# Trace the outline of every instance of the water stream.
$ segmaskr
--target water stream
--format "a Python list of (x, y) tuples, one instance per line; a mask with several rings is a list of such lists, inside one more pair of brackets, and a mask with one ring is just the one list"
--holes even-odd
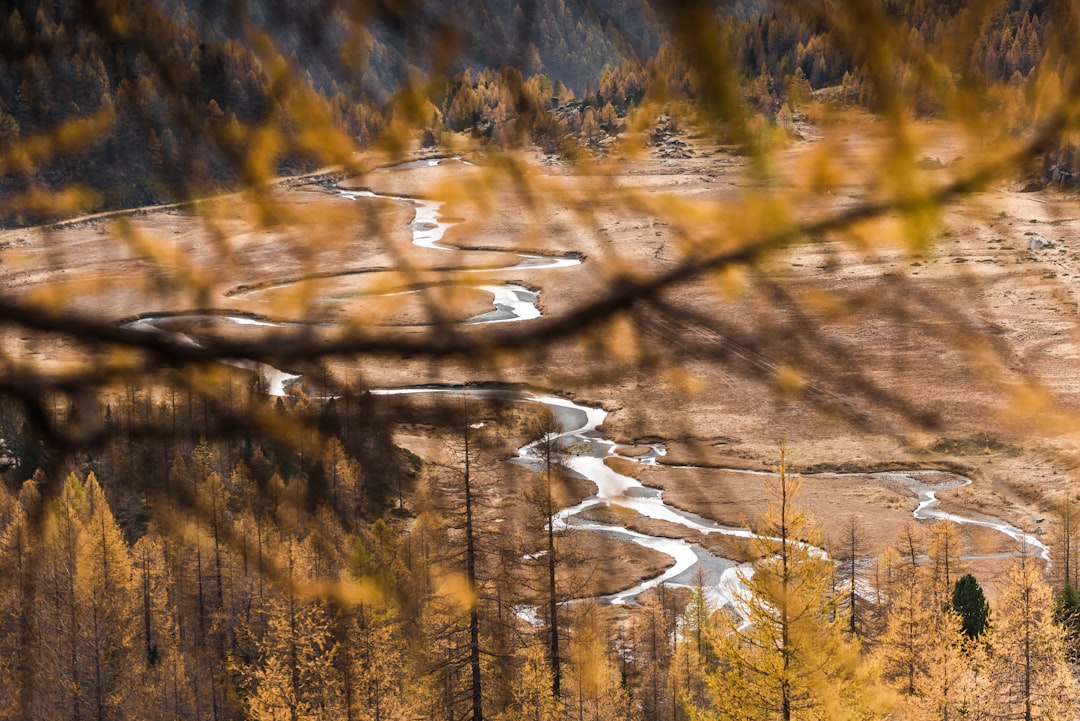
[[(613, 506), (704, 534), (719, 534), (745, 539), (752, 537), (750, 530), (725, 526), (666, 504), (660, 490), (646, 487), (634, 478), (615, 472), (604, 460), (614, 456), (616, 444), (598, 431), (608, 412), (554, 395), (514, 389), (422, 387), (373, 389), (375, 395), (446, 393), (469, 394), (544, 405), (557, 417), (561, 429), (553, 439), (566, 451), (565, 466), (596, 485), (596, 494), (558, 512), (555, 522), (561, 529), (586, 530), (621, 538), (671, 557), (673, 562), (664, 572), (601, 599), (614, 604), (631, 602), (638, 595), (661, 584), (693, 586), (696, 568), (703, 567), (713, 584), (706, 590), (715, 607), (736, 603), (741, 575), (749, 573), (749, 566), (714, 555), (702, 547), (682, 539), (652, 536), (615, 524), (600, 523), (581, 517), (584, 512), (597, 506)], [(944, 520), (987, 527), (1009, 536), (1049, 561), (1048, 548), (1036, 537), (998, 519), (965, 517), (941, 511), (936, 492), (970, 483), (967, 477), (936, 471), (911, 470), (856, 475), (871, 477), (887, 476), (911, 489), (920, 500), (912, 516), (921, 520)], [(464, 249), (443, 243), (446, 233), (456, 223), (441, 219), (441, 202), (379, 194), (366, 190), (338, 190), (341, 196), (355, 200), (378, 199), (412, 204), (417, 213), (410, 224), (413, 244), (436, 251), (459, 251)], [(493, 310), (464, 321), (470, 324), (526, 321), (542, 315), (536, 306), (537, 292), (512, 283), (477, 285), (493, 295)], [(279, 324), (255, 318), (225, 314), (212, 316), (192, 315), (147, 316), (132, 322), (129, 327), (173, 334), (182, 342), (195, 343), (190, 337), (168, 330), (169, 323), (211, 317), (220, 322), (274, 326)], [(581, 259), (571, 254), (551, 257), (517, 252), (517, 261), (510, 266), (463, 271), (472, 274), (511, 270), (564, 268), (580, 264)], [(272, 394), (283, 395), (286, 384), (297, 377), (259, 363), (236, 361), (267, 376)], [(535, 443), (520, 448), (518, 462), (534, 466), (539, 463)], [(647, 453), (631, 461), (654, 465), (666, 451), (658, 443)], [(725, 472), (762, 474), (766, 472), (730, 470)], [(428, 166), (439, 161), (419, 161)], [(269, 287), (245, 293), (265, 292)]]

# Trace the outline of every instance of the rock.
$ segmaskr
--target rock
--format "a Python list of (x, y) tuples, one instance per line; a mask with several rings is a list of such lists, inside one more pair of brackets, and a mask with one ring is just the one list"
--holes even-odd
[(1073, 174), (1070, 167), (1064, 163), (1059, 163), (1051, 168), (1051, 180), (1055, 183), (1062, 183), (1071, 180)]
[(1029, 240), (1029, 250), (1038, 250), (1050, 247), (1052, 246), (1042, 235), (1032, 235)]
[(939, 158), (936, 157), (932, 158), (928, 156), (924, 156), (918, 163), (918, 168), (926, 170), (937, 170), (942, 169), (945, 167), (942, 163)]
[(1045, 180), (1041, 178), (1033, 177), (1024, 180), (1018, 192), (1025, 193), (1037, 192), (1043, 190), (1045, 186)]

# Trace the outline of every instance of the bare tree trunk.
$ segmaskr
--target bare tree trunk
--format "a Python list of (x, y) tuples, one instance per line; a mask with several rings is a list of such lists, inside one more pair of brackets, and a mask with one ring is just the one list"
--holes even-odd
[[(464, 445), (464, 471), (463, 475), (465, 510), (466, 568), (469, 587), (475, 592), (477, 588), (476, 554), (473, 512), (473, 498), (471, 472), (470, 441), (470, 429), (468, 415), (466, 412), (463, 437)], [(471, 676), (471, 700), (473, 721), (483, 721), (478, 602), (474, 600), (469, 616), (469, 652)]]

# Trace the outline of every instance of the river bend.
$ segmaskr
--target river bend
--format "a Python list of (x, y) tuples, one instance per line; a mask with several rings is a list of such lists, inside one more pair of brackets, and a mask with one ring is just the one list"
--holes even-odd
[[(726, 526), (665, 504), (662, 492), (614, 470), (604, 461), (614, 456), (616, 444), (599, 431), (608, 413), (602, 409), (578, 403), (556, 395), (514, 389), (419, 387), (373, 389), (375, 395), (430, 394), (469, 394), (545, 405), (557, 417), (561, 429), (554, 440), (565, 449), (574, 450), (565, 456), (566, 467), (595, 484), (596, 494), (558, 512), (555, 522), (561, 529), (591, 531), (618, 537), (669, 556), (673, 563), (661, 573), (601, 599), (614, 604), (632, 602), (639, 594), (663, 584), (693, 586), (696, 569), (701, 566), (712, 583), (706, 591), (715, 606), (735, 605), (741, 577), (750, 572), (749, 566), (713, 554), (701, 546), (682, 539), (648, 535), (622, 526), (591, 521), (581, 517), (584, 511), (600, 505), (615, 506), (703, 534), (718, 534), (745, 539), (753, 537), (750, 530)], [(986, 527), (1011, 537), (1022, 548), (1035, 551), (1049, 562), (1049, 549), (1035, 536), (997, 519), (967, 517), (942, 511), (936, 493), (970, 483), (971, 479), (947, 472), (915, 470), (857, 474), (866, 477), (888, 477), (910, 488), (919, 501), (912, 517), (921, 520), (943, 520)], [(343, 197), (360, 202), (372, 199), (409, 203), (416, 211), (409, 225), (414, 245), (440, 252), (466, 250), (443, 242), (446, 233), (457, 223), (441, 218), (441, 202), (382, 194), (366, 190), (336, 190)], [(475, 286), (492, 294), (493, 310), (464, 321), (469, 324), (521, 322), (540, 317), (536, 291), (511, 283), (490, 283)], [(517, 252), (513, 265), (462, 271), (478, 274), (510, 270), (535, 270), (573, 267), (582, 261), (572, 253), (557, 257)], [(199, 315), (158, 315), (134, 320), (128, 327), (177, 334), (183, 342), (195, 342), (167, 328), (169, 324)], [(261, 364), (238, 360), (235, 364), (256, 370), (269, 379), (270, 393), (280, 395), (294, 376)], [(224, 314), (213, 317), (220, 322), (274, 326), (284, 325), (245, 316)], [(534, 443), (520, 448), (517, 461), (529, 465), (539, 464)], [(654, 445), (650, 452), (632, 461), (655, 465), (665, 452), (662, 445)], [(287, 281), (244, 292), (248, 297), (298, 281)], [(724, 469), (728, 472), (763, 474), (767, 472)], [(414, 163), (399, 166), (400, 170), (421, 166)], [(429, 166), (440, 161), (416, 161)]]

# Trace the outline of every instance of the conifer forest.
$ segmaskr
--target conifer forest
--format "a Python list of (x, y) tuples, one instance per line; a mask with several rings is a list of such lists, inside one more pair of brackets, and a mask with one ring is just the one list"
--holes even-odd
[(227, 0), (9, 0), (0, 15), (0, 720), (79, 721), (1069, 721), (1080, 718), (1080, 60), (1080, 3), (1073, 0)]

